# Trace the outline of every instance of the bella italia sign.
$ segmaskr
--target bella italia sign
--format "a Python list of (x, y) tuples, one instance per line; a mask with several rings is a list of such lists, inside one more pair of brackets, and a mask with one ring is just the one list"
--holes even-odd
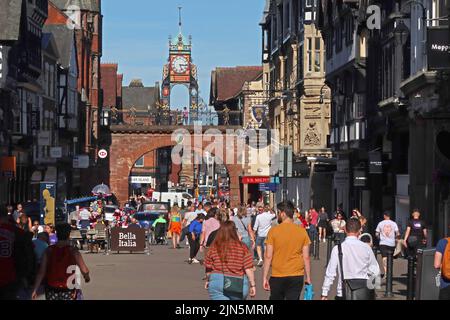
[(145, 252), (145, 230), (140, 228), (132, 228), (113, 228), (111, 231), (111, 251), (116, 252)]

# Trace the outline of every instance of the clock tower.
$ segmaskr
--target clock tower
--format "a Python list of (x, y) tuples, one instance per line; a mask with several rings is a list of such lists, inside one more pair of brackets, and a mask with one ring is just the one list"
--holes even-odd
[(170, 97), (172, 89), (175, 85), (184, 85), (189, 89), (190, 103), (189, 110), (191, 114), (198, 111), (198, 104), (199, 100), (198, 95), (198, 81), (197, 68), (192, 59), (192, 39), (190, 35), (187, 43), (186, 42), (181, 29), (182, 24), (181, 19), (181, 8), (179, 8), (180, 12), (179, 27), (179, 33), (175, 42), (170, 36), (169, 41), (169, 55), (168, 62), (164, 67), (163, 72), (162, 91), (161, 89), (162, 99), (161, 97), (162, 108), (166, 110), (170, 109)]

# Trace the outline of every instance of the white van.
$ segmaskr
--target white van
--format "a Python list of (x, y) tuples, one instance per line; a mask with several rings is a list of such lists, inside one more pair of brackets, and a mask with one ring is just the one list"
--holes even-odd
[(188, 201), (192, 201), (194, 200), (193, 196), (188, 193), (184, 192), (154, 192), (152, 196), (152, 197), (154, 201), (163, 202), (169, 202), (171, 207), (172, 206), (178, 203), (178, 206), (187, 206)]

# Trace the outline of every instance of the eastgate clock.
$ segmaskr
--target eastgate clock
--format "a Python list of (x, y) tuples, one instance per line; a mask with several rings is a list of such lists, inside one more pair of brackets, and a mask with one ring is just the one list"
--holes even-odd
[(184, 74), (188, 70), (189, 64), (188, 60), (183, 56), (176, 56), (172, 61), (172, 69), (175, 73), (180, 74)]

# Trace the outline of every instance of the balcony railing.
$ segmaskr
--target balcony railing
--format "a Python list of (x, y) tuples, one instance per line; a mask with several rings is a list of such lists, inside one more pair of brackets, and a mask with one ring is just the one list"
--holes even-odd
[(166, 111), (152, 112), (127, 110), (125, 111), (121, 111), (111, 112), (110, 119), (111, 125), (145, 126), (157, 126), (180, 125), (190, 125), (199, 124), (209, 126), (243, 126), (243, 115), (241, 111), (203, 111), (184, 113), (181, 111)]

